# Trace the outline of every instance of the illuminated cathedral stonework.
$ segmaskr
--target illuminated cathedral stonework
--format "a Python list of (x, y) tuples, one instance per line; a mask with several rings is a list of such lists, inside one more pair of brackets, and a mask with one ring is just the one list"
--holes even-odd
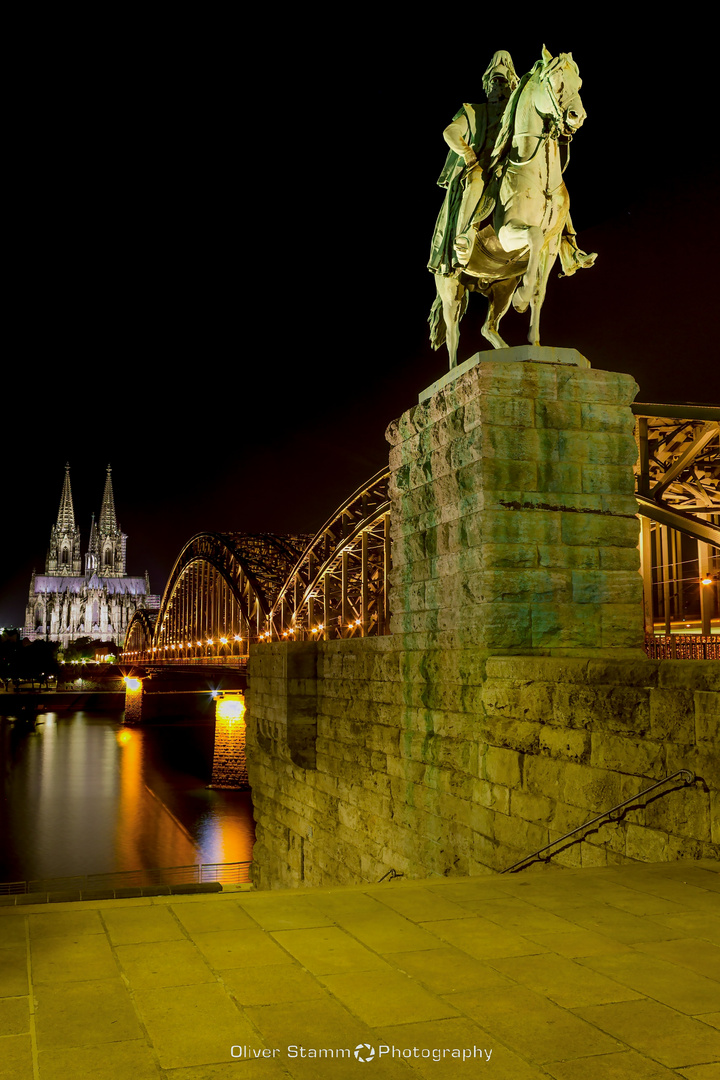
[(69, 472), (71, 467), (67, 464), (57, 520), (52, 528), (44, 575), (32, 574), (23, 636), (31, 640), (47, 640), (60, 643), (64, 647), (83, 636), (123, 645), (127, 625), (138, 608), (159, 608), (160, 597), (151, 595), (147, 571), (143, 577), (128, 576), (126, 569), (126, 537), (116, 519), (110, 466), (108, 465), (99, 521), (92, 517), (89, 542), (82, 569), (80, 530), (76, 527)]

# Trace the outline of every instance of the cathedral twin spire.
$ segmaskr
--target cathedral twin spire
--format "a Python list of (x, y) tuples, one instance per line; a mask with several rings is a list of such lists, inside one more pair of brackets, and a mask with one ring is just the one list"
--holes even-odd
[[(99, 520), (97, 528), (93, 513), (88, 551), (85, 557), (85, 573), (116, 577), (126, 576), (126, 538), (117, 523), (111, 475), (111, 466), (108, 464)], [(81, 576), (80, 533), (75, 524), (74, 511), (70, 480), (70, 466), (67, 462), (57, 521), (51, 531), (51, 537), (46, 566), (46, 573), (53, 576)]]
[(72, 496), (70, 481), (70, 465), (66, 462), (65, 471), (65, 475), (57, 521), (57, 528), (62, 531), (71, 531), (75, 530), (74, 510)]

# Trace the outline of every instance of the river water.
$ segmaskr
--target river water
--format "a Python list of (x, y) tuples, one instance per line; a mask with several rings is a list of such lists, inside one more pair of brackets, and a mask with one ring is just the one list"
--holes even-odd
[(0, 805), (0, 882), (188, 865), (204, 862), (234, 862), (251, 860), (254, 832), (250, 792), (210, 790), (215, 723), (190, 719), (123, 727), (122, 713), (94, 712), (41, 713), (31, 725), (0, 716), (0, 775), (3, 784)]

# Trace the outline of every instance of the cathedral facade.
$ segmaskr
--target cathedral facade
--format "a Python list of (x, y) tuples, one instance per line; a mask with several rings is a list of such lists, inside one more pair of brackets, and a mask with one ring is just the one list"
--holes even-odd
[(108, 465), (100, 513), (97, 525), (93, 513), (87, 552), (82, 560), (80, 530), (76, 527), (70, 480), (70, 467), (67, 463), (57, 520), (52, 528), (44, 575), (32, 575), (26, 612), (24, 636), (30, 640), (47, 640), (60, 643), (64, 647), (83, 636), (123, 645), (127, 625), (138, 608), (159, 609), (160, 597), (151, 595), (147, 571), (143, 577), (128, 576), (126, 568), (126, 551), (127, 535), (123, 534), (116, 517), (110, 465)]

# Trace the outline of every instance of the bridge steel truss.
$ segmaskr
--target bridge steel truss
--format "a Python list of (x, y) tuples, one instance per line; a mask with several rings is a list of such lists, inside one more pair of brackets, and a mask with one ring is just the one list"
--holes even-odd
[[(389, 470), (382, 469), (345, 501), (314, 536), (200, 532), (182, 548), (168, 580), (158, 614), (139, 609), (127, 630), (125, 655), (128, 659), (194, 661), (246, 656), (251, 642), (359, 637), (389, 633), (388, 579), (391, 566)], [(672, 621), (682, 617), (684, 590), (698, 587), (702, 635), (709, 635), (720, 580), (720, 407), (636, 403), (633, 407), (639, 455), (636, 478), (646, 631), (654, 635), (656, 613), (661, 613), (668, 635)], [(690, 563), (692, 574), (682, 572)]]
[(164, 591), (159, 611), (151, 627), (147, 618), (135, 617), (129, 626), (125, 651), (126, 658), (141, 660), (183, 660), (198, 658), (214, 659), (246, 655), (251, 641), (257, 640), (269, 614), (272, 601), (307, 542), (307, 536), (278, 536), (271, 534), (217, 533), (204, 532), (192, 537), (183, 547), (174, 565)]
[(346, 501), (312, 538), (274, 600), (262, 638), (311, 639), (323, 639), (381, 635), (389, 633), (388, 578), (391, 564), (390, 547), (390, 506), (388, 494), (389, 469), (378, 472)]
[(650, 636), (655, 632), (656, 615), (661, 614), (666, 635), (670, 635), (673, 622), (677, 630), (685, 616), (689, 591), (699, 590), (698, 602), (701, 637), (710, 637), (712, 618), (718, 606), (718, 579), (720, 575), (720, 407), (636, 403), (631, 407), (635, 415), (639, 458), (636, 473), (636, 493), (641, 525), (640, 548), (643, 583), (646, 633)]

